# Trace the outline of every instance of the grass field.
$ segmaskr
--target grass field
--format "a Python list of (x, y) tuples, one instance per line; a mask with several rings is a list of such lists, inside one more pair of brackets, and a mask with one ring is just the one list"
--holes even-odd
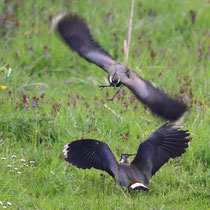
[[(190, 112), (184, 124), (191, 134), (192, 140), (187, 151), (182, 157), (168, 163), (154, 176), (150, 185), (150, 192), (129, 192), (125, 189), (116, 188), (113, 180), (107, 174), (96, 170), (80, 170), (65, 162), (62, 153), (63, 145), (71, 141), (83, 138), (94, 138), (105, 142), (110, 146), (118, 161), (121, 153), (134, 153), (142, 141), (153, 131), (162, 125), (165, 121), (153, 115), (139, 103), (125, 87), (121, 93), (112, 103), (105, 100), (116, 92), (112, 89), (100, 90), (97, 85), (107, 83), (107, 74), (94, 65), (86, 62), (68, 48), (50, 28), (50, 23), (52, 16), (61, 12), (77, 13), (86, 19), (94, 36), (109, 53), (119, 61), (124, 61), (123, 42), (127, 37), (130, 11), (130, 1), (93, 0), (69, 1), (71, 0), (21, 1), (0, 0), (0, 86), (0, 163), (0, 203), (11, 209), (201, 209), (210, 209), (209, 199), (210, 195), (209, 185), (210, 181), (209, 112), (208, 89), (210, 61), (210, 2), (206, 0), (177, 0), (173, 1), (165, 0), (158, 1), (154, 0), (135, 0), (133, 27), (128, 65), (137, 71), (139, 75), (148, 80), (167, 93), (185, 101), (190, 106)], [(110, 109), (114, 110), (118, 115), (112, 113)], [(11, 75), (7, 75), (11, 67)], [(101, 172), (106, 176), (100, 176)]]

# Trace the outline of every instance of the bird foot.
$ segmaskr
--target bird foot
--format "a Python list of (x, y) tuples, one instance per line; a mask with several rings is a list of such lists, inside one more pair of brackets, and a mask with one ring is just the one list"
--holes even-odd
[(109, 102), (113, 101), (114, 97), (107, 99), (105, 100)]

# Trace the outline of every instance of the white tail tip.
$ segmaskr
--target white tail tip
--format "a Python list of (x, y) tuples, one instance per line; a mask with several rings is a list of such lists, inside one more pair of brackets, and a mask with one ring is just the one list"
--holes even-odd
[(136, 190), (140, 190), (149, 191), (149, 190), (143, 183), (139, 182), (135, 182), (131, 184), (130, 187), (131, 189)]

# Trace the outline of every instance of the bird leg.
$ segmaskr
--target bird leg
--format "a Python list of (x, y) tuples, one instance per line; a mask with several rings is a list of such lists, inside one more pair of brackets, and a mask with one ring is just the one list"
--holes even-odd
[(103, 90), (105, 87), (112, 87), (111, 83), (110, 85), (99, 85), (97, 86), (101, 89), (99, 90)]
[[(111, 87), (114, 85), (109, 84), (111, 85), (98, 85), (98, 87), (102, 90), (106, 87)], [(108, 99), (105, 100), (109, 101), (113, 101), (113, 99), (117, 96), (121, 89), (119, 89), (114, 95), (112, 98)], [(116, 89), (116, 86), (114, 86), (114, 89)]]
[(105, 100), (109, 101), (113, 101), (113, 100), (119, 93), (121, 89), (119, 89), (114, 95), (112, 98), (108, 99)]
[[(117, 75), (116, 72), (114, 74), (110, 74), (108, 75), (108, 79), (110, 83), (110, 85), (99, 85), (99, 87), (102, 91), (104, 87), (111, 87), (113, 86), (115, 91), (116, 87), (119, 87), (121, 84), (120, 80)], [(113, 101), (113, 99), (117, 96), (120, 91), (120, 88), (114, 95), (112, 98), (106, 100), (109, 101)]]

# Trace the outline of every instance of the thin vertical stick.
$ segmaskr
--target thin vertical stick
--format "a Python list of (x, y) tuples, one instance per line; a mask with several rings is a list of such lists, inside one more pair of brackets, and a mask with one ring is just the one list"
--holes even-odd
[(125, 59), (125, 63), (126, 65), (128, 61), (129, 51), (131, 37), (132, 27), (133, 16), (134, 8), (135, 0), (132, 0), (131, 3), (131, 10), (129, 23), (128, 36), (127, 40), (124, 40), (124, 45)]

